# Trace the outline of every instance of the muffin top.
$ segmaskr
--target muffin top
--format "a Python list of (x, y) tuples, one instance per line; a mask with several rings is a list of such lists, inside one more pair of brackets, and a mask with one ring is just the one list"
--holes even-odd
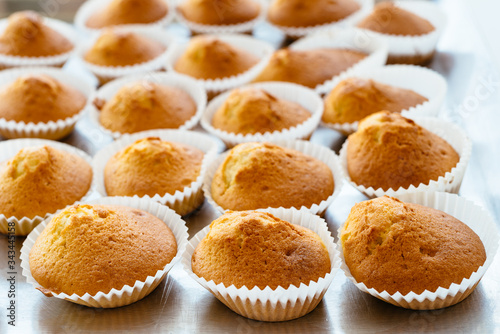
[(186, 50), (176, 62), (174, 66), (175, 71), (191, 76), (198, 79), (214, 79), (231, 77), (242, 73), (248, 70), (260, 61), (255, 55), (239, 49), (215, 37), (201, 35), (192, 37)]
[(58, 32), (47, 26), (43, 21), (43, 17), (32, 11), (21, 11), (13, 14), (9, 16), (8, 23), (3, 33), (0, 37), (0, 54), (13, 56), (34, 57), (42, 57), (59, 55), (70, 51), (75, 47), (68, 39)]
[(237, 289), (246, 286), (249, 290), (256, 286), (261, 289), (269, 286), (272, 290), (280, 286), (286, 289), (291, 285), (299, 287), (301, 283), (308, 285), (310, 281), (316, 281), (331, 271), (331, 264), (328, 252), (320, 237), (309, 229), (282, 220), (268, 213), (252, 211), (236, 212), (229, 211), (211, 223), (209, 232), (196, 248), (193, 254), (191, 263), (193, 272), (208, 281), (212, 280), (217, 284), (222, 283), (227, 287), (234, 285)]
[(385, 34), (395, 35), (416, 36), (427, 34), (435, 30), (435, 27), (427, 20), (419, 16), (401, 8), (389, 1), (385, 1), (377, 4), (374, 8), (373, 12), (361, 21), (357, 26), (366, 29)]
[(189, 21), (201, 24), (210, 25), (229, 25), (243, 23), (255, 19), (259, 14), (261, 9), (259, 2), (252, 0), (218, 0), (214, 2), (213, 0), (187, 0), (178, 5), (178, 11)]
[(88, 62), (96, 65), (105, 66), (128, 66), (143, 63), (151, 60), (159, 56), (165, 51), (165, 47), (159, 42), (135, 33), (110, 29), (106, 29), (99, 37), (92, 47), (85, 54), (84, 59)]
[(225, 209), (241, 211), (272, 207), (282, 207), (287, 208), (294, 207), (298, 209), (303, 206), (310, 207), (314, 204), (318, 204), (334, 193), (334, 181), (332, 172), (326, 164), (319, 160), (295, 150), (281, 147), (270, 143), (244, 143), (236, 146), (231, 150), (224, 161), (218, 168), (214, 176), (211, 186), (212, 196), (215, 202)]
[(296, 50), (285, 48), (277, 51), (273, 54), (270, 61), (264, 69), (254, 80), (254, 82), (271, 81), (282, 81), (291, 82), (303, 85), (310, 88), (314, 88), (337, 75), (346, 70), (367, 56), (367, 55), (359, 51), (344, 49), (325, 49), (303, 50)]
[(415, 204), (405, 203), (393, 198), (385, 196), (356, 204), (352, 209), (342, 229), (340, 236), (346, 264), (357, 282), (362, 282), (369, 288), (375, 288), (378, 292), (387, 291), (390, 295), (399, 292), (404, 295), (412, 291), (418, 295), (426, 290), (433, 292), (439, 287), (449, 288), (452, 283), (460, 284), (463, 279), (467, 278), (485, 262), (486, 254), (483, 244), (478, 236), (468, 226), (457, 219), (441, 211)]
[(310, 27), (323, 24), (332, 23), (343, 19), (360, 9), (360, 5), (355, 0), (338, 0), (334, 1), (328, 0), (310, 0), (306, 1), (296, 0), (274, 0), (271, 4), (268, 11), (268, 20), (272, 23), (283, 26), (290, 27)]
[(162, 196), (166, 194), (174, 194), (177, 190), (182, 191), (198, 178), (204, 154), (201, 150), (194, 147), (178, 143), (163, 141), (159, 138), (151, 137), (138, 140), (129, 146), (115, 154), (106, 164), (104, 172), (104, 180), (107, 196), (142, 196), (147, 195), (151, 197), (157, 194)]
[(119, 290), (125, 285), (133, 286), (137, 280), (144, 281), (149, 276), (154, 276), (158, 270), (162, 270), (177, 254), (177, 245), (175, 237), (165, 223), (156, 217), (142, 210), (121, 206), (80, 204), (68, 207), (53, 217), (49, 223), (39, 236), (29, 254), (29, 262), (32, 275), (42, 287), (41, 291), (47, 294), (51, 292), (82, 295), (86, 293), (93, 295), (100, 291), (107, 293), (113, 288)]
[(174, 87), (147, 81), (139, 81), (123, 86), (109, 101), (99, 100), (93, 102), (100, 111), (99, 120), (104, 127), (114, 132), (127, 133), (133, 133), (147, 130), (165, 128), (178, 128), (184, 124), (195, 115), (197, 108), (196, 104), (192, 97), (184, 90)]
[(131, 24), (146, 24), (158, 21), (167, 15), (168, 11), (167, 3), (163, 0), (113, 0), (105, 7), (91, 15), (85, 23), (87, 27), (97, 29), (111, 26)]
[(349, 78), (340, 82), (328, 95), (325, 100), (325, 106), (322, 121), (329, 123), (350, 123), (358, 121), (371, 114), (384, 110), (392, 112), (401, 112), (429, 100), (414, 91), (380, 83), (371, 79), (353, 78)]
[(212, 125), (216, 128), (230, 133), (243, 134), (250, 134), (272, 132), (290, 128), (302, 123), (310, 117), (311, 113), (306, 109), (297, 103), (277, 98), (264, 90), (255, 88), (248, 88), (244, 89), (234, 89), (223, 104), (214, 115), (212, 121)]
[(12, 159), (0, 163), (0, 212), (7, 217), (13, 216), (17, 218), (27, 217), (31, 219), (37, 216), (43, 217), (79, 200), (87, 193), (90, 188), (93, 176), (91, 166), (83, 159), (73, 154), (48, 146), (22, 148)]
[(431, 180), (435, 180), (444, 175), (458, 164), (460, 157), (450, 144), (440, 137), (399, 114), (383, 111), (368, 116), (359, 123), (358, 130), (348, 137), (347, 154), (347, 168), (351, 179), (357, 184), (376, 189), (381, 188), (386, 191), (390, 188), (396, 190), (401, 187), (407, 188), (411, 185), (428, 184)]
[(0, 117), (10, 121), (23, 122), (27, 123), (31, 122), (35, 123), (63, 120), (76, 114), (84, 108), (87, 100), (86, 96), (76, 89), (68, 85), (62, 83), (50, 76), (45, 74), (30, 74), (21, 76), (12, 83), (6, 86), (0, 88)]

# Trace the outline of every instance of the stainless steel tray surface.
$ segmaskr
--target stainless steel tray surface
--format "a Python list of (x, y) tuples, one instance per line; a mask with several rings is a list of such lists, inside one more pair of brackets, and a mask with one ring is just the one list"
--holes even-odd
[[(16, 237), (16, 328), (7, 324), (8, 292), (9, 288), (7, 262), (8, 239), (3, 234), (0, 238), (0, 333), (15, 332), (82, 333), (86, 332), (183, 333), (251, 333), (255, 332), (288, 333), (316, 332), (321, 333), (435, 332), (452, 333), (487, 333), (500, 332), (500, 260), (498, 256), (472, 294), (459, 304), (445, 309), (430, 311), (413, 311), (393, 306), (360, 291), (339, 271), (319, 306), (311, 313), (299, 319), (280, 323), (268, 323), (249, 320), (234, 313), (186, 274), (179, 262), (151, 295), (131, 305), (115, 309), (93, 309), (54, 298), (47, 298), (25, 281), (21, 274), (19, 255), (24, 238)], [(464, 2), (443, 1), (439, 3), (448, 16), (448, 24), (431, 67), (443, 75), (447, 80), (449, 87), (445, 104), (440, 117), (454, 122), (463, 127), (473, 142), (473, 153), (459, 194), (485, 206), (493, 216), (497, 224), (500, 217), (500, 132), (497, 128), (500, 123), (500, 77), (476, 28), (469, 18)], [(87, 117), (78, 123), (75, 132), (63, 141), (83, 149), (92, 155), (99, 149), (111, 142), (111, 138), (99, 131)], [(354, 203), (367, 199), (347, 183), (340, 195), (329, 208), (325, 218), (332, 234), (336, 237), (338, 227), (342, 224)], [(218, 216), (206, 201), (198, 211), (186, 218), (191, 237)], [(311, 140), (338, 151), (345, 138), (330, 129), (318, 128)], [(256, 36), (278, 45), (283, 37), (264, 27), (257, 30)], [(175, 27), (170, 31), (182, 35), (185, 31)]]

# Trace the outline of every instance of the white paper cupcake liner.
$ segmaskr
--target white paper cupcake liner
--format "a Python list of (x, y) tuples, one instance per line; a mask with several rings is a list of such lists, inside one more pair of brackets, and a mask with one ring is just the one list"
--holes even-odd
[(303, 86), (291, 83), (279, 82), (269, 82), (265, 83), (258, 83), (246, 85), (240, 88), (260, 88), (281, 99), (297, 103), (309, 111), (311, 115), (307, 120), (293, 127), (279, 131), (243, 135), (241, 134), (231, 133), (212, 127), (212, 118), (217, 111), (223, 104), (231, 93), (230, 91), (221, 94), (212, 100), (208, 105), (201, 119), (201, 124), (203, 128), (211, 134), (221, 139), (228, 147), (232, 147), (240, 143), (249, 142), (253, 142), (272, 141), (288, 139), (308, 139), (319, 124), (323, 111), (323, 102), (319, 96), (314, 91)]
[(0, 90), (13, 83), (18, 78), (24, 75), (33, 74), (46, 74), (64, 84), (72, 87), (85, 95), (87, 102), (83, 108), (76, 114), (65, 119), (54, 121), (34, 123), (17, 122), (12, 120), (8, 121), (4, 118), (0, 118), (0, 135), (6, 138), (39, 138), (56, 140), (65, 137), (73, 130), (76, 123), (89, 106), (91, 96), (95, 88), (76, 75), (75, 75), (58, 68), (42, 67), (28, 67), (24, 68), (17, 68), (6, 70), (0, 72)]
[[(71, 153), (85, 160), (90, 165), (92, 165), (92, 158), (84, 152), (70, 145), (54, 141), (41, 139), (16, 139), (7, 141), (0, 142), (0, 163), (8, 160), (15, 156), (20, 150), (27, 147), (48, 146)], [(38, 216), (33, 218), (23, 217), (7, 217), (3, 214), (0, 213), (0, 233), (5, 234), (9, 234), (9, 222), (14, 224), (15, 235), (22, 236), (28, 235), (33, 229), (45, 219), (51, 217), (55, 212), (49, 212), (44, 217)], [(94, 174), (93, 176), (92, 183), (87, 193), (79, 200), (83, 201), (87, 200), (93, 193), (97, 185), (97, 180)]]
[(93, 64), (88, 62), (84, 59), (85, 55), (91, 48), (100, 36), (100, 34), (95, 34), (79, 47), (78, 54), (84, 66), (91, 72), (98, 77), (102, 84), (103, 83), (120, 77), (137, 74), (142, 74), (146, 72), (153, 72), (163, 68), (168, 54), (171, 50), (170, 50), (173, 37), (168, 33), (158, 27), (130, 26), (118, 26), (111, 29), (118, 31), (131, 32), (146, 38), (159, 42), (166, 48), (165, 51), (155, 58), (151, 60), (138, 64), (123, 66), (102, 66)]
[[(432, 310), (451, 306), (465, 299), (474, 289), (492, 262), (498, 249), (500, 237), (494, 221), (488, 212), (471, 201), (453, 194), (438, 192), (417, 192), (403, 194), (395, 197), (404, 202), (414, 203), (440, 210), (458, 219), (470, 227), (480, 238), (485, 248), (487, 257), (485, 263), (480, 267), (469, 277), (462, 280), (460, 284), (452, 283), (449, 288), (439, 287), (434, 293), (427, 290), (420, 294), (412, 292), (405, 295), (398, 292), (391, 295), (387, 291), (379, 292), (373, 288), (368, 288), (364, 283), (360, 283), (355, 280), (345, 262), (341, 241), (337, 240), (337, 245), (342, 261), (341, 268), (347, 278), (351, 281), (362, 291), (394, 305), (409, 309), (422, 310)], [(339, 237), (342, 225), (338, 230)]]
[(285, 321), (300, 317), (312, 311), (322, 299), (340, 265), (339, 252), (334, 242), (326, 223), (323, 219), (304, 210), (288, 209), (274, 209), (258, 210), (270, 213), (281, 219), (307, 228), (318, 234), (328, 250), (331, 263), (331, 271), (322, 278), (319, 278), (317, 282), (311, 281), (307, 284), (301, 283), (299, 287), (292, 285), (286, 289), (280, 286), (273, 290), (268, 286), (264, 290), (257, 287), (250, 289), (246, 287), (237, 288), (233, 285), (226, 287), (223, 283), (215, 284), (213, 280), (208, 281), (192, 272), (191, 265), (191, 259), (194, 251), (197, 246), (210, 230), (209, 225), (195, 235), (190, 241), (182, 258), (182, 264), (184, 269), (192, 278), (209, 291), (218, 299), (236, 313), (248, 318), (263, 321)]
[[(22, 67), (45, 66), (60, 67), (74, 54), (77, 49), (78, 43), (78, 37), (76, 32), (72, 25), (59, 20), (43, 17), (43, 23), (59, 33), (69, 40), (73, 45), (73, 50), (60, 54), (52, 56), (30, 57), (14, 56), (10, 55), (0, 54), (0, 69), (14, 67)], [(8, 24), (8, 18), (0, 20), (0, 35), (2, 35)]]
[[(86, 23), (91, 16), (95, 13), (107, 7), (113, 0), (91, 0), (85, 2), (81, 5), (77, 11), (74, 19), (74, 23), (77, 29), (82, 32), (88, 34), (95, 34), (105, 28), (97, 29), (88, 27)], [(166, 26), (174, 20), (175, 14), (173, 7), (170, 0), (165, 0), (168, 6), (168, 11), (166, 15), (162, 18), (154, 22), (149, 23), (145, 24), (129, 24), (114, 26), (112, 27), (154, 27), (161, 28)]]
[[(334, 200), (340, 193), (343, 186), (343, 172), (336, 154), (331, 150), (324, 146), (301, 140), (278, 140), (273, 142), (279, 146), (291, 149), (296, 150), (323, 162), (330, 168), (334, 179), (334, 192), (325, 200), (318, 204), (314, 204), (310, 207), (303, 206), (297, 209), (304, 209), (314, 214), (322, 216)], [(223, 213), (228, 210), (218, 205), (212, 197), (211, 190), (212, 181), (218, 168), (223, 162), (229, 153), (228, 151), (213, 159), (209, 165), (203, 181), (203, 190), (207, 200), (218, 212)]]
[[(401, 114), (405, 117), (433, 117), (437, 116), (444, 101), (447, 89), (447, 84), (445, 79), (439, 74), (433, 70), (418, 66), (410, 65), (389, 65), (379, 68), (377, 68), (358, 73), (353, 77), (360, 78), (371, 79), (378, 82), (400, 88), (409, 89), (427, 98), (429, 100), (417, 106), (402, 110)], [(348, 135), (356, 131), (358, 127), (358, 122), (348, 123), (329, 123), (322, 121), (321, 125)], [(329, 92), (336, 87), (331, 86), (327, 88)]]
[(472, 145), (470, 140), (461, 128), (454, 124), (440, 119), (428, 117), (416, 118), (413, 119), (417, 124), (439, 136), (450, 144), (459, 155), (460, 159), (456, 166), (449, 172), (444, 175), (439, 177), (437, 181), (432, 180), (427, 184), (420, 184), (417, 186), (412, 185), (407, 188), (401, 187), (395, 190), (391, 188), (385, 191), (381, 188), (375, 189), (354, 183), (351, 179), (347, 167), (347, 151), (348, 139), (344, 142), (339, 155), (340, 164), (346, 179), (350, 184), (369, 197), (380, 197), (384, 195), (393, 196), (398, 196), (407, 193), (419, 191), (433, 192), (438, 191), (443, 192), (458, 193), (464, 176), (467, 165), (471, 155)]
[[(366, 34), (376, 36), (382, 39), (387, 43), (388, 47), (389, 56), (402, 56), (431, 55), (434, 51), (439, 38), (446, 24), (446, 17), (436, 4), (427, 1), (416, 0), (412, 1), (394, 1), (395, 5), (403, 9), (413, 13), (429, 21), (436, 29), (428, 34), (417, 36), (407, 36), (383, 34), (366, 29), (362, 29)], [(365, 17), (359, 19), (358, 23)]]
[[(266, 42), (258, 40), (252, 37), (246, 35), (230, 34), (217, 34), (212, 36), (234, 47), (254, 55), (261, 60), (248, 70), (240, 74), (226, 78), (216, 79), (196, 79), (205, 87), (208, 95), (213, 94), (217, 94), (226, 90), (238, 87), (250, 82), (262, 71), (267, 64), (274, 50), (272, 46)], [(167, 57), (167, 70), (175, 72), (174, 65), (187, 49), (188, 43), (183, 44), (176, 44), (172, 46), (171, 51)]]
[(306, 27), (292, 27), (282, 26), (274, 23), (268, 20), (267, 21), (269, 24), (278, 29), (287, 36), (291, 38), (297, 38), (312, 34), (314, 33), (326, 31), (332, 29), (352, 26), (362, 18), (369, 14), (373, 8), (374, 0), (354, 0), (360, 5), (360, 9), (352, 14), (341, 20), (330, 23), (322, 24), (314, 26)]
[[(125, 285), (120, 290), (114, 289), (107, 293), (99, 292), (92, 296), (87, 293), (82, 296), (75, 294), (70, 295), (63, 293), (52, 293), (53, 297), (67, 300), (79, 304), (91, 307), (102, 308), (113, 308), (128, 305), (137, 301), (145, 297), (155, 289), (161, 282), (170, 270), (180, 259), (186, 248), (188, 240), (187, 228), (184, 221), (174, 211), (151, 200), (126, 197), (107, 197), (87, 202), (84, 204), (107, 205), (118, 205), (136, 208), (147, 212), (155, 216), (165, 222), (175, 236), (177, 244), (177, 254), (162, 270), (158, 270), (154, 276), (148, 276), (145, 281), (136, 281), (133, 286)], [(22, 275), (26, 277), (27, 282), (31, 284), (36, 288), (41, 288), (41, 285), (35, 280), (31, 274), (29, 263), (29, 253), (39, 235), (50, 221), (49, 217), (30, 233), (22, 245), (20, 258), (21, 258)]]
[[(209, 136), (203, 133), (177, 130), (149, 130), (130, 135), (126, 135), (102, 149), (94, 156), (93, 163), (94, 172), (97, 180), (97, 190), (102, 196), (107, 196), (104, 181), (104, 169), (110, 158), (119, 151), (127, 147), (140, 139), (151, 137), (158, 137), (162, 140), (166, 141), (179, 143), (191, 146), (199, 149), (205, 153), (201, 167), (200, 174), (195, 181), (181, 191), (177, 191), (173, 194), (167, 194), (163, 195), (157, 194), (153, 196), (145, 195), (140, 198), (150, 199), (160, 203), (169, 207), (175, 211), (180, 215), (185, 215), (193, 211), (203, 203), (204, 199), (202, 188), (202, 183), (208, 166), (215, 156), (217, 151), (217, 143)], [(139, 198), (137, 195), (133, 198)]]
[[(195, 127), (202, 116), (207, 104), (207, 98), (205, 90), (199, 82), (188, 76), (176, 73), (152, 72), (152, 73), (132, 75), (117, 79), (104, 85), (96, 92), (91, 100), (92, 101), (96, 98), (109, 101), (113, 98), (122, 87), (130, 83), (141, 81), (145, 81), (181, 89), (188, 93), (194, 101), (196, 105), (196, 113), (182, 125), (177, 129), (182, 130), (189, 130)], [(111, 136), (115, 139), (119, 138), (125, 133), (114, 132), (102, 126), (99, 120), (100, 111), (91, 103), (89, 108), (91, 120), (100, 128), (100, 130)]]
[(366, 57), (355, 64), (338, 75), (313, 88), (318, 94), (325, 94), (329, 92), (328, 87), (334, 87), (339, 82), (345, 78), (350, 76), (354, 76), (361, 72), (371, 69), (383, 66), (387, 58), (387, 45), (380, 39), (376, 37), (367, 35), (358, 29), (353, 28), (335, 29), (318, 33), (301, 39), (291, 44), (289, 48), (295, 50), (312, 50), (322, 48), (348, 49), (366, 53)]
[(255, 25), (263, 20), (267, 11), (267, 0), (254, 0), (260, 4), (260, 13), (256, 18), (242, 23), (225, 25), (213, 25), (197, 23), (189, 20), (185, 18), (183, 14), (179, 10), (177, 7), (183, 2), (182, 0), (177, 4), (175, 13), (177, 21), (187, 26), (193, 33), (198, 34), (233, 34), (251, 32)]

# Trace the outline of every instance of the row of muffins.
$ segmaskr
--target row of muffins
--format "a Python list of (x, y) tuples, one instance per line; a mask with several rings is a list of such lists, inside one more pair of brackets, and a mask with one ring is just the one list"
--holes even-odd
[[(70, 26), (52, 19), (44, 19), (34, 12), (23, 12), (14, 14), (6, 21), (1, 22), (4, 28), (0, 37), (0, 53), (5, 61), (4, 67), (16, 66), (41, 65), (61, 66), (69, 57), (72, 51), (76, 50), (78, 42)], [(138, 33), (148, 31), (148, 38), (142, 38), (135, 36), (125, 39), (111, 36), (106, 32), (98, 43), (99, 48), (105, 47), (108, 55), (112, 55), (116, 59), (109, 63), (109, 59), (101, 55), (84, 55), (89, 61), (89, 66), (96, 65), (102, 65), (118, 67), (147, 62), (161, 54), (168, 39), (159, 27), (154, 26), (149, 29), (139, 25), (125, 25), (124, 30), (132, 30)], [(425, 19), (403, 9), (407, 4), (382, 3), (378, 5), (373, 13), (374, 18), (367, 18), (358, 25), (362, 29), (368, 29), (369, 33), (363, 32), (363, 38), (376, 35), (380, 38), (385, 30), (389, 36), (396, 38), (405, 37), (425, 40), (430, 39), (428, 35), (438, 31), (435, 20), (431, 23)], [(164, 1), (146, 1), (142, 3), (121, 0), (108, 4), (120, 11), (128, 11), (128, 14), (119, 13), (104, 15), (109, 18), (144, 14), (148, 17), (151, 8), (159, 5)], [(433, 54), (433, 49), (437, 40), (437, 35), (431, 43), (430, 51), (428, 46), (418, 46), (413, 48), (419, 51), (411, 56), (399, 56), (399, 61), (390, 61), (390, 63), (399, 62), (417, 64), (421, 64), (430, 60)], [(218, 16), (223, 17), (237, 12), (234, 8), (235, 4), (222, 4), (232, 8), (227, 14), (223, 7)], [(308, 3), (312, 9), (323, 13), (328, 12), (320, 9), (331, 5)], [(418, 8), (424, 4), (419, 3), (417, 7), (417, 13), (436, 10), (432, 8)], [(109, 22), (108, 27), (117, 27), (124, 26), (120, 22)], [(133, 49), (126, 46), (138, 42), (142, 48)], [(300, 7), (283, 4), (296, 10)], [(105, 11), (98, 11), (98, 16), (102, 16)], [(390, 40), (386, 41), (390, 46), (395, 42)], [(301, 7), (301, 13), (308, 12)], [(398, 46), (405, 42), (397, 41)], [(391, 53), (389, 60), (395, 58)], [(138, 23), (144, 23), (142, 17)], [(441, 24), (440, 19), (436, 22)], [(404, 28), (409, 25), (410, 29)], [(423, 61), (416, 58), (423, 58)], [(391, 20), (386, 19), (391, 16)]]

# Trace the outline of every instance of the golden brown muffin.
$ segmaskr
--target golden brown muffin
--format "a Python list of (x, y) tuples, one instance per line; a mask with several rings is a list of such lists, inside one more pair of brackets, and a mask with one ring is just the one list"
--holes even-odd
[(99, 120), (104, 127), (114, 132), (127, 133), (133, 133), (147, 130), (165, 128), (178, 128), (185, 123), (195, 115), (197, 108), (196, 103), (188, 93), (181, 89), (151, 82), (142, 81), (130, 84), (122, 87), (109, 101), (97, 100), (94, 103), (100, 111)]
[(86, 293), (93, 295), (100, 291), (107, 293), (113, 288), (119, 290), (125, 285), (133, 286), (136, 281), (145, 281), (148, 276), (154, 276), (158, 270), (162, 270), (177, 254), (177, 243), (174, 235), (164, 222), (152, 215), (142, 210), (122, 206), (81, 204), (68, 207), (52, 218), (50, 222), (38, 237), (29, 254), (30, 273), (42, 287), (41, 291), (47, 294), (51, 292), (82, 295)]
[(192, 38), (185, 52), (176, 62), (174, 66), (175, 71), (185, 74), (198, 79), (214, 79), (231, 77), (245, 72), (258, 63), (259, 59), (252, 54), (234, 47), (231, 45), (219, 39), (209, 36), (200, 35)]
[(314, 204), (318, 204), (334, 193), (334, 181), (332, 172), (326, 164), (312, 157), (295, 150), (285, 148), (269, 143), (246, 143), (235, 146), (229, 153), (224, 161), (218, 168), (214, 176), (211, 186), (213, 200), (224, 209), (235, 210), (250, 210), (270, 207), (299, 208), (303, 206), (310, 207)]
[(342, 229), (340, 237), (346, 264), (357, 282), (362, 282), (369, 288), (373, 288), (379, 292), (386, 291), (390, 294), (398, 292), (404, 295), (412, 291), (418, 295), (425, 290), (433, 292), (439, 287), (449, 288), (452, 283), (460, 284), (463, 279), (468, 277), (486, 261), (486, 253), (480, 238), (468, 226), (457, 219), (441, 211), (415, 204), (405, 203), (393, 198), (387, 196), (359, 203), (354, 206)]
[(427, 20), (419, 16), (401, 8), (388, 1), (384, 1), (375, 6), (373, 12), (356, 25), (361, 28), (367, 29), (384, 34), (411, 36), (417, 36), (427, 34), (435, 30), (435, 27)]
[(0, 212), (7, 217), (13, 216), (17, 218), (27, 217), (31, 219), (37, 216), (43, 217), (79, 200), (87, 193), (90, 188), (93, 176), (91, 166), (83, 159), (73, 154), (56, 149), (50, 146), (32, 147), (22, 149), (11, 159), (0, 164)]
[(411, 185), (428, 184), (431, 180), (435, 181), (456, 166), (459, 161), (460, 157), (450, 144), (440, 137), (399, 114), (383, 111), (371, 115), (361, 121), (356, 132), (350, 135), (347, 147), (347, 167), (350, 177), (355, 183), (366, 187), (381, 188), (386, 191), (390, 188), (396, 190), (401, 187), (407, 188)]
[(34, 123), (63, 120), (76, 114), (84, 108), (87, 100), (84, 94), (70, 86), (62, 83), (50, 76), (45, 74), (34, 74), (21, 76), (9, 85), (0, 89), (0, 118), (4, 118), (8, 121), (12, 120), (17, 122)]
[(311, 113), (306, 109), (297, 103), (278, 98), (261, 89), (251, 88), (245, 89), (237, 89), (233, 90), (224, 103), (213, 116), (212, 125), (216, 128), (230, 133), (243, 134), (251, 134), (278, 131), (292, 127), (302, 123), (310, 117)]
[(104, 180), (107, 196), (142, 196), (147, 195), (152, 196), (157, 195), (174, 194), (177, 190), (181, 191), (195, 181), (199, 175), (204, 154), (201, 150), (184, 144), (163, 141), (158, 138), (152, 137), (141, 139), (117, 153), (107, 162), (104, 172)]
[(323, 24), (332, 23), (343, 19), (360, 9), (360, 5), (355, 0), (310, 0), (306, 1), (300, 0), (274, 0), (271, 4), (268, 11), (268, 20), (273, 24), (289, 27), (310, 27)]
[(367, 56), (366, 54), (357, 51), (344, 49), (327, 49), (305, 50), (296, 50), (285, 48), (277, 51), (273, 54), (268, 64), (264, 69), (254, 80), (254, 82), (271, 81), (282, 81), (291, 82), (303, 85), (310, 88), (314, 88), (337, 75), (346, 70)]
[(428, 99), (413, 91), (380, 83), (370, 79), (354, 78), (349, 78), (340, 82), (329, 94), (325, 100), (325, 106), (322, 120), (327, 123), (350, 123), (358, 121), (369, 115), (379, 111), (386, 110), (392, 112), (400, 112), (428, 101)]
[(112, 0), (106, 7), (101, 9), (90, 17), (85, 24), (90, 28), (99, 29), (111, 26), (131, 24), (144, 24), (153, 23), (160, 20), (166, 16), (168, 12), (168, 8), (167, 3), (163, 0)]
[(328, 252), (324, 244), (318, 235), (307, 228), (284, 221), (268, 213), (252, 211), (236, 212), (229, 211), (211, 223), (209, 232), (196, 248), (193, 254), (191, 263), (193, 272), (208, 281), (212, 280), (217, 284), (222, 283), (227, 287), (234, 284), (237, 289), (246, 286), (249, 290), (256, 286), (262, 289), (268, 286), (273, 290), (280, 286), (286, 289), (291, 285), (299, 287), (302, 282), (307, 285), (312, 281), (316, 281), (331, 271), (331, 264)]
[(230, 25), (243, 23), (254, 19), (259, 15), (261, 8), (258, 2), (251, 0), (186, 0), (176, 9), (183, 15), (186, 20), (201, 24), (210, 25)]
[(72, 50), (74, 46), (68, 39), (56, 31), (44, 24), (43, 17), (36, 13), (31, 11), (24, 11), (12, 14), (8, 20), (8, 24), (0, 38), (0, 54), (15, 56), (32, 57), (54, 56), (68, 52)]
[(154, 40), (142, 36), (132, 32), (128, 32), (110, 29), (106, 29), (100, 36), (92, 47), (85, 54), (84, 59), (88, 62), (96, 65), (105, 66), (125, 66), (143, 63), (151, 60), (159, 56), (165, 51), (165, 47), (160, 43)]

